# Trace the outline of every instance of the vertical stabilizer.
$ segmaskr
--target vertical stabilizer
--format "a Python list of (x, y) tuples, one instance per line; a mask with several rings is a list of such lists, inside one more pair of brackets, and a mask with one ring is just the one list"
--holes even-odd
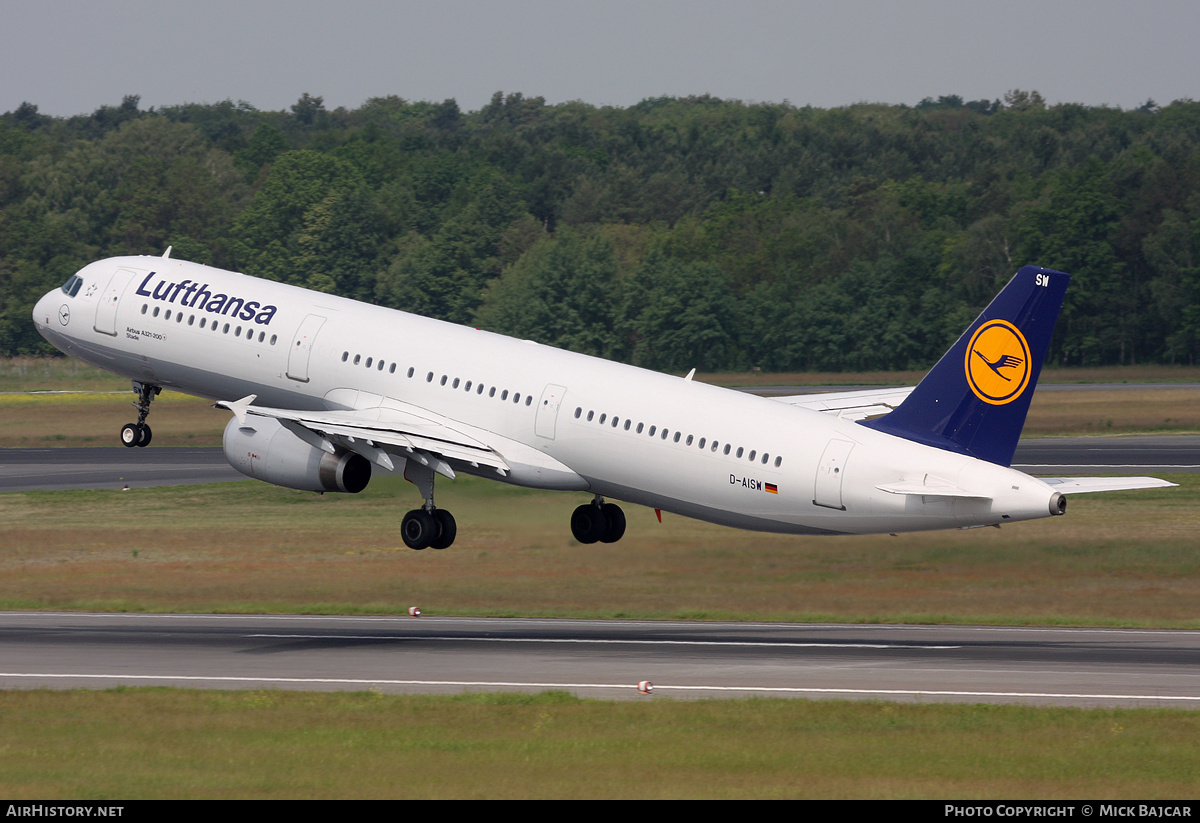
[(1069, 274), (1027, 265), (1020, 270), (898, 408), (883, 417), (861, 423), (865, 426), (928, 445), (965, 454), (1004, 466), (1010, 466), (1070, 278)]

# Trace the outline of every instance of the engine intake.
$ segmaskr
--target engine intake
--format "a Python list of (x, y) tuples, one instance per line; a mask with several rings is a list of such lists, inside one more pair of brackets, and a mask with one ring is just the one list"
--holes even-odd
[(236, 418), (230, 420), (223, 434), (223, 449), (228, 462), (240, 472), (255, 479), (294, 489), (323, 492), (328, 491), (357, 493), (365, 489), (371, 478), (371, 462), (355, 452), (341, 451), (331, 454), (306, 443), (273, 418), (254, 417), (240, 426)]

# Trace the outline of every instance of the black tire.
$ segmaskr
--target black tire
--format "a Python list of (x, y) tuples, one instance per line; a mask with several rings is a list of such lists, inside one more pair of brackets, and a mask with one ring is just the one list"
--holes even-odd
[(614, 543), (620, 540), (626, 529), (626, 519), (622, 509), (615, 504), (605, 503), (602, 507), (602, 513), (606, 522), (605, 528), (599, 539), (602, 543)]
[(141, 434), (139, 428), (136, 424), (127, 424), (121, 429), (120, 437), (122, 444), (127, 447), (132, 447), (137, 446), (141, 438)]
[(430, 546), (438, 533), (438, 525), (434, 517), (423, 509), (416, 509), (408, 512), (403, 518), (401, 528), (403, 541), (411, 550), (422, 550)]
[(430, 546), (436, 550), (446, 549), (452, 545), (456, 536), (456, 522), (451, 513), (443, 509), (435, 509), (434, 516), (439, 530), (436, 538), (431, 541)]
[(572, 533), (576, 540), (583, 544), (591, 544), (597, 542), (606, 529), (607, 522), (601, 508), (593, 504), (585, 504), (576, 508), (572, 515), (570, 524)]
[(150, 427), (146, 424), (142, 424), (138, 427), (140, 431), (140, 437), (136, 445), (139, 447), (145, 447), (150, 444), (152, 437), (152, 432)]

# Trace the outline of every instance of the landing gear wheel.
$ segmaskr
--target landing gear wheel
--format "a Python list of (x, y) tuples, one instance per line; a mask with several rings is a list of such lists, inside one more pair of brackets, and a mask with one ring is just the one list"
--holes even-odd
[(145, 447), (150, 444), (152, 437), (152, 432), (150, 426), (143, 424), (138, 427), (140, 431), (140, 436), (136, 445), (139, 447)]
[(599, 538), (600, 542), (607, 543), (614, 543), (621, 539), (626, 529), (626, 519), (622, 509), (617, 505), (610, 503), (606, 503), (600, 506), (606, 522), (606, 526)]
[(135, 424), (127, 424), (121, 429), (120, 437), (122, 444), (127, 447), (133, 447), (138, 445), (142, 437), (140, 428)]
[(439, 527), (435, 517), (423, 509), (415, 509), (407, 513), (402, 520), (401, 529), (403, 542), (412, 550), (422, 550), (430, 546), (438, 535)]
[(432, 548), (439, 550), (448, 548), (454, 542), (456, 535), (456, 522), (451, 513), (443, 509), (437, 509), (432, 513), (438, 527), (438, 536), (429, 543)]
[(608, 524), (601, 507), (592, 503), (579, 506), (575, 509), (572, 515), (570, 524), (572, 533), (576, 540), (583, 544), (591, 544), (597, 542), (605, 531)]

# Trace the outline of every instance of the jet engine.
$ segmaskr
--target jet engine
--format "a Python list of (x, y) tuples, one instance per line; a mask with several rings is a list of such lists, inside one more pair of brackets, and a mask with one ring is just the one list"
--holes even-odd
[(304, 441), (287, 429), (276, 418), (248, 417), (244, 424), (239, 424), (236, 418), (231, 419), (224, 430), (223, 441), (224, 454), (231, 465), (240, 472), (250, 477), (277, 485), (306, 491), (359, 493), (367, 486), (371, 477), (371, 463), (359, 454), (342, 450), (331, 454)]

